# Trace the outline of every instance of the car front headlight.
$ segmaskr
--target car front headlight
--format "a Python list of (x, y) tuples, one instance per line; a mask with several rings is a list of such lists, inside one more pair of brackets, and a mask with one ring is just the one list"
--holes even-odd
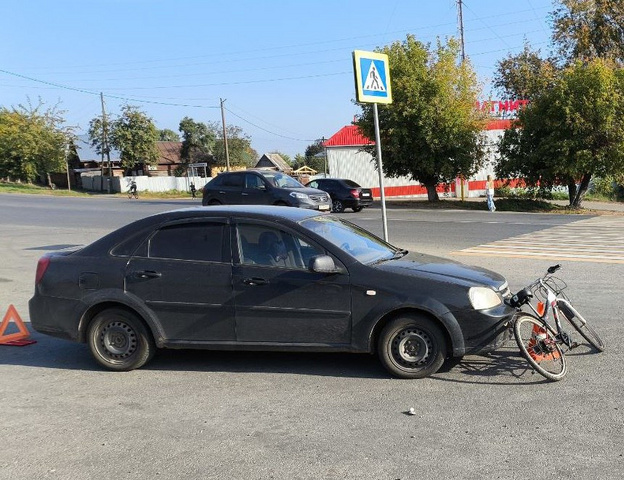
[(308, 195), (302, 193), (296, 192), (291, 192), (290, 195), (291, 196), (298, 199), (305, 200), (309, 199)]
[(473, 287), (469, 289), (469, 297), (472, 307), (476, 310), (484, 310), (496, 307), (502, 304), (502, 299), (499, 294), (490, 288), (484, 287)]

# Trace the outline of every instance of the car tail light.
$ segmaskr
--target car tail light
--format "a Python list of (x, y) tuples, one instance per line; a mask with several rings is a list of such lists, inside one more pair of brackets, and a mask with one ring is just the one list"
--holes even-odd
[(352, 191), (350, 192), (353, 197), (358, 198), (359, 198), (359, 190), (355, 189), (352, 189), (354, 190), (350, 190)]
[(35, 285), (41, 284), (40, 283), (49, 265), (50, 261), (50, 257), (48, 256), (44, 256), (39, 259), (37, 266), (36, 272)]

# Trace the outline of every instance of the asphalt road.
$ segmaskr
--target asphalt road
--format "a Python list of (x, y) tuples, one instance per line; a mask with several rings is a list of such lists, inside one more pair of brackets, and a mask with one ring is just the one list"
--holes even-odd
[[(95, 365), (86, 346), (35, 334), (38, 343), (27, 347), (0, 347), (0, 479), (221, 478), (283, 479), (306, 478), (400, 479), (457, 478), (620, 478), (624, 467), (624, 415), (621, 323), (624, 315), (622, 288), (623, 263), (568, 261), (561, 272), (573, 300), (607, 342), (607, 352), (593, 355), (582, 346), (569, 354), (569, 373), (562, 382), (548, 383), (528, 369), (513, 344), (487, 356), (467, 356), (459, 365), (417, 382), (389, 378), (374, 356), (343, 354), (309, 354), (164, 351), (143, 369), (125, 373), (104, 372)], [(199, 204), (189, 200), (163, 202), (114, 198), (72, 198), (0, 195), (0, 311), (13, 303), (24, 320), (28, 320), (27, 302), (32, 294), (36, 261), (45, 251), (88, 242), (131, 220), (169, 209)], [(388, 210), (390, 241), (403, 247), (483, 266), (504, 274), (514, 290), (535, 279), (554, 260), (460, 255), (461, 249), (584, 221), (588, 217), (464, 211), (413, 210), (400, 208)], [(343, 216), (379, 234), (382, 230), (379, 208)], [(412, 406), (417, 415), (404, 414)]]

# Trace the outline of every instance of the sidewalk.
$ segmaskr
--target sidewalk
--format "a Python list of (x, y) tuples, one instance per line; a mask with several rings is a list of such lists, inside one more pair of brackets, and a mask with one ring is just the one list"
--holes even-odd
[[(439, 198), (445, 202), (435, 203), (430, 203), (425, 199), (390, 199), (386, 198), (386, 203), (387, 207), (437, 209), (452, 208), (449, 203), (460, 200), (451, 196), (450, 198)], [(586, 210), (592, 210), (598, 212), (614, 212), (620, 214), (624, 213), (624, 202), (609, 202), (583, 201), (582, 208)], [(468, 197), (463, 200), (469, 202), (482, 203), (486, 209), (486, 201), (485, 197)], [(566, 200), (551, 200), (550, 203), (562, 206), (566, 206), (570, 203)], [(377, 198), (373, 206), (380, 206), (380, 202)], [(500, 199), (495, 197), (495, 201)]]
[[(624, 202), (605, 202), (587, 201), (583, 201), (581, 206), (585, 209), (603, 211), (624, 212)], [(568, 205), (570, 203), (568, 201), (564, 201), (553, 200), (551, 203), (564, 206)]]

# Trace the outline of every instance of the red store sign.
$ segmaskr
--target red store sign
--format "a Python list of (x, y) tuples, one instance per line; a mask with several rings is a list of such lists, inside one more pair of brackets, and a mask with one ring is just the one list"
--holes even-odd
[(503, 101), (497, 100), (488, 100), (481, 102), (477, 101), (475, 105), (476, 109), (481, 111), (488, 112), (493, 115), (502, 115), (518, 111), (528, 105), (529, 101), (527, 100), (507, 100)]

